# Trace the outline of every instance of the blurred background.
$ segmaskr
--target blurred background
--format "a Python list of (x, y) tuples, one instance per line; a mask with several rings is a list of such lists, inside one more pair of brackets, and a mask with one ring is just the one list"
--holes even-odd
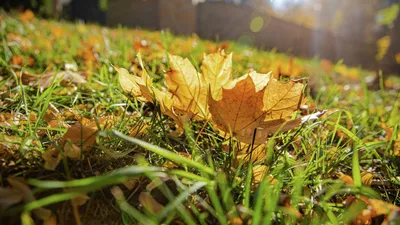
[(399, 14), (400, 0), (3, 0), (0, 5), (4, 10), (17, 10), (22, 11), (29, 9), (41, 17), (70, 20), (78, 20), (110, 26), (123, 26), (153, 30), (169, 29), (172, 33), (180, 35), (198, 35), (199, 37), (216, 41), (233, 40), (246, 45), (268, 50), (272, 49), (300, 57), (310, 58), (317, 57), (335, 62), (342, 60), (348, 65), (359, 66), (377, 71), (382, 70), (384, 74), (396, 73), (400, 75), (400, 18)]

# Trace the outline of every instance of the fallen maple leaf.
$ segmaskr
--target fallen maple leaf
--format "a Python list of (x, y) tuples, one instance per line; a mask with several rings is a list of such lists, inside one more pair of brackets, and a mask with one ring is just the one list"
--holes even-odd
[[(229, 89), (223, 88), (222, 99), (218, 101), (209, 96), (209, 109), (212, 115), (213, 120), (221, 130), (230, 133), (239, 140), (246, 143), (252, 143), (259, 144), (264, 142), (268, 139), (268, 135), (278, 131), (283, 132), (291, 129), (299, 125), (301, 121), (300, 119), (292, 120), (288, 120), (289, 115), (293, 114), (294, 110), (296, 110), (302, 100), (301, 89), (297, 88), (292, 91), (293, 87), (297, 84), (289, 84), (270, 79), (269, 75), (264, 79), (269, 81), (265, 85), (259, 82), (257, 87), (256, 82), (260, 80), (260, 76), (267, 76), (262, 74), (252, 73), (241, 78), (232, 82), (234, 86)], [(298, 101), (295, 107), (293, 101)], [(284, 91), (280, 92), (281, 85)], [(274, 89), (276, 94), (271, 93)], [(289, 104), (286, 108), (284, 103)], [(266, 100), (264, 98), (272, 98)]]
[(169, 55), (170, 68), (167, 72), (165, 78), (167, 90), (163, 91), (153, 86), (152, 80), (144, 68), (140, 55), (138, 56), (142, 71), (141, 76), (132, 76), (126, 69), (118, 69), (121, 87), (126, 91), (131, 93), (141, 101), (146, 102), (157, 102), (160, 106), (162, 113), (171, 117), (176, 121), (178, 128), (182, 129), (184, 123), (192, 119), (212, 120), (223, 133), (231, 134), (240, 141), (247, 143), (255, 142), (257, 144), (265, 142), (270, 134), (287, 131), (301, 124), (301, 119), (291, 119), (292, 115), (304, 102), (304, 97), (302, 93), (304, 85), (295, 81), (281, 82), (271, 77), (271, 73), (265, 74), (260, 74), (253, 71), (248, 74), (237, 79), (232, 79), (232, 54), (225, 56), (224, 50), (205, 56), (201, 67), (202, 73), (198, 72), (188, 59), (173, 55)]
[(209, 107), (213, 120), (219, 128), (226, 132), (231, 132), (233, 136), (237, 137), (238, 139), (247, 143), (251, 143), (252, 135), (251, 135), (261, 124), (264, 120), (265, 114), (262, 110), (263, 105), (259, 103), (262, 102), (264, 93), (261, 91), (256, 92), (256, 89), (253, 81), (251, 77), (247, 75), (246, 79), (240, 81), (231, 89), (222, 89), (222, 99), (218, 101), (215, 100), (209, 95)]

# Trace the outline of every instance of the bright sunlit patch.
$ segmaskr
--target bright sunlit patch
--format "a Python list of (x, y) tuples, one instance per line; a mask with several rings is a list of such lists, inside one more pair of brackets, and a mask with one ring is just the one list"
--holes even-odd
[(269, 0), (270, 4), (273, 9), (282, 11), (286, 10), (288, 5), (293, 4), (304, 3), (308, 1), (309, 0)]

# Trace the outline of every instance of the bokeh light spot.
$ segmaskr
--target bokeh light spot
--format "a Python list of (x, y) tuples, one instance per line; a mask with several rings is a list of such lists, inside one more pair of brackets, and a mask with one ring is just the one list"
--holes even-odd
[(264, 24), (264, 21), (262, 17), (258, 16), (254, 18), (253, 18), (250, 25), (250, 30), (255, 33), (260, 31), (262, 28)]
[(243, 34), (245, 35), (242, 35), (238, 38), (237, 43), (242, 45), (253, 46), (254, 42), (253, 38), (249, 35)]

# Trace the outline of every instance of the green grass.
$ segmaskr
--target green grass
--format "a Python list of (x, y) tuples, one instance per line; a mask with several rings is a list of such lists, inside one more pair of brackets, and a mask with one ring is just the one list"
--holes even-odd
[[(400, 95), (393, 88), (398, 78), (377, 77), (378, 88), (367, 82), (366, 77), (373, 76), (374, 72), (344, 66), (341, 62), (333, 63), (328, 70), (319, 59), (302, 59), (271, 51), (265, 51), (229, 42), (215, 43), (194, 37), (176, 37), (167, 31), (153, 32), (123, 28), (106, 28), (97, 26), (35, 19), (23, 22), (16, 14), (12, 16), (2, 13), (0, 23), (0, 161), (1, 187), (9, 187), (8, 177), (13, 176), (25, 179), (36, 199), (15, 205), (0, 214), (0, 219), (11, 223), (19, 221), (24, 224), (39, 223), (35, 210), (44, 207), (51, 210), (59, 220), (73, 221), (77, 219), (86, 224), (217, 224), (342, 224), (358, 213), (360, 208), (344, 206), (343, 201), (350, 195), (381, 199), (400, 206), (399, 153), (395, 153), (398, 144)], [(310, 110), (319, 109), (331, 110), (324, 117), (288, 132), (273, 135), (264, 147), (265, 156), (253, 163), (237, 160), (233, 154), (239, 150), (251, 152), (256, 146), (240, 146), (235, 139), (223, 139), (209, 122), (193, 121), (186, 125), (183, 135), (177, 135), (173, 120), (161, 114), (157, 104), (142, 103), (121, 89), (114, 66), (130, 69), (133, 74), (141, 71), (136, 55), (140, 51), (147, 70), (158, 86), (163, 87), (164, 72), (169, 68), (166, 52), (188, 58), (199, 68), (204, 53), (216, 51), (220, 46), (233, 53), (233, 71), (235, 78), (244, 74), (251, 68), (259, 72), (278, 71), (285, 77), (287, 70), (299, 77), (310, 77), (307, 93), (310, 103)], [(78, 161), (65, 157), (60, 140), (68, 130), (66, 126), (50, 127), (46, 117), (50, 109), (57, 109), (63, 118), (58, 120), (70, 126), (84, 118), (95, 122), (100, 130), (96, 135), (96, 142)], [(23, 81), (23, 72), (40, 75), (48, 71), (61, 71), (70, 66), (86, 76), (87, 83), (77, 85), (55, 79), (49, 87), (42, 89)], [(139, 194), (146, 192), (153, 193), (160, 192), (156, 199), (166, 198), (164, 206), (157, 214), (139, 203)], [(61, 161), (54, 170), (45, 170), (42, 155), (53, 147), (60, 151)], [(268, 166), (268, 171), (261, 183), (254, 183), (253, 168), (261, 165)], [(84, 194), (90, 199), (74, 213), (69, 200)], [(337, 177), (345, 173), (353, 178), (355, 184), (347, 184)], [(112, 116), (112, 126), (102, 126), (99, 119)], [(362, 177), (366, 171), (373, 175), (372, 183), (367, 184)], [(134, 178), (134, 188), (129, 190), (122, 184)], [(158, 184), (158, 188), (150, 190), (146, 186), (151, 182)], [(79, 118), (68, 113), (72, 108)], [(12, 63), (19, 58), (23, 63)], [(390, 138), (386, 132), (394, 133)]]

